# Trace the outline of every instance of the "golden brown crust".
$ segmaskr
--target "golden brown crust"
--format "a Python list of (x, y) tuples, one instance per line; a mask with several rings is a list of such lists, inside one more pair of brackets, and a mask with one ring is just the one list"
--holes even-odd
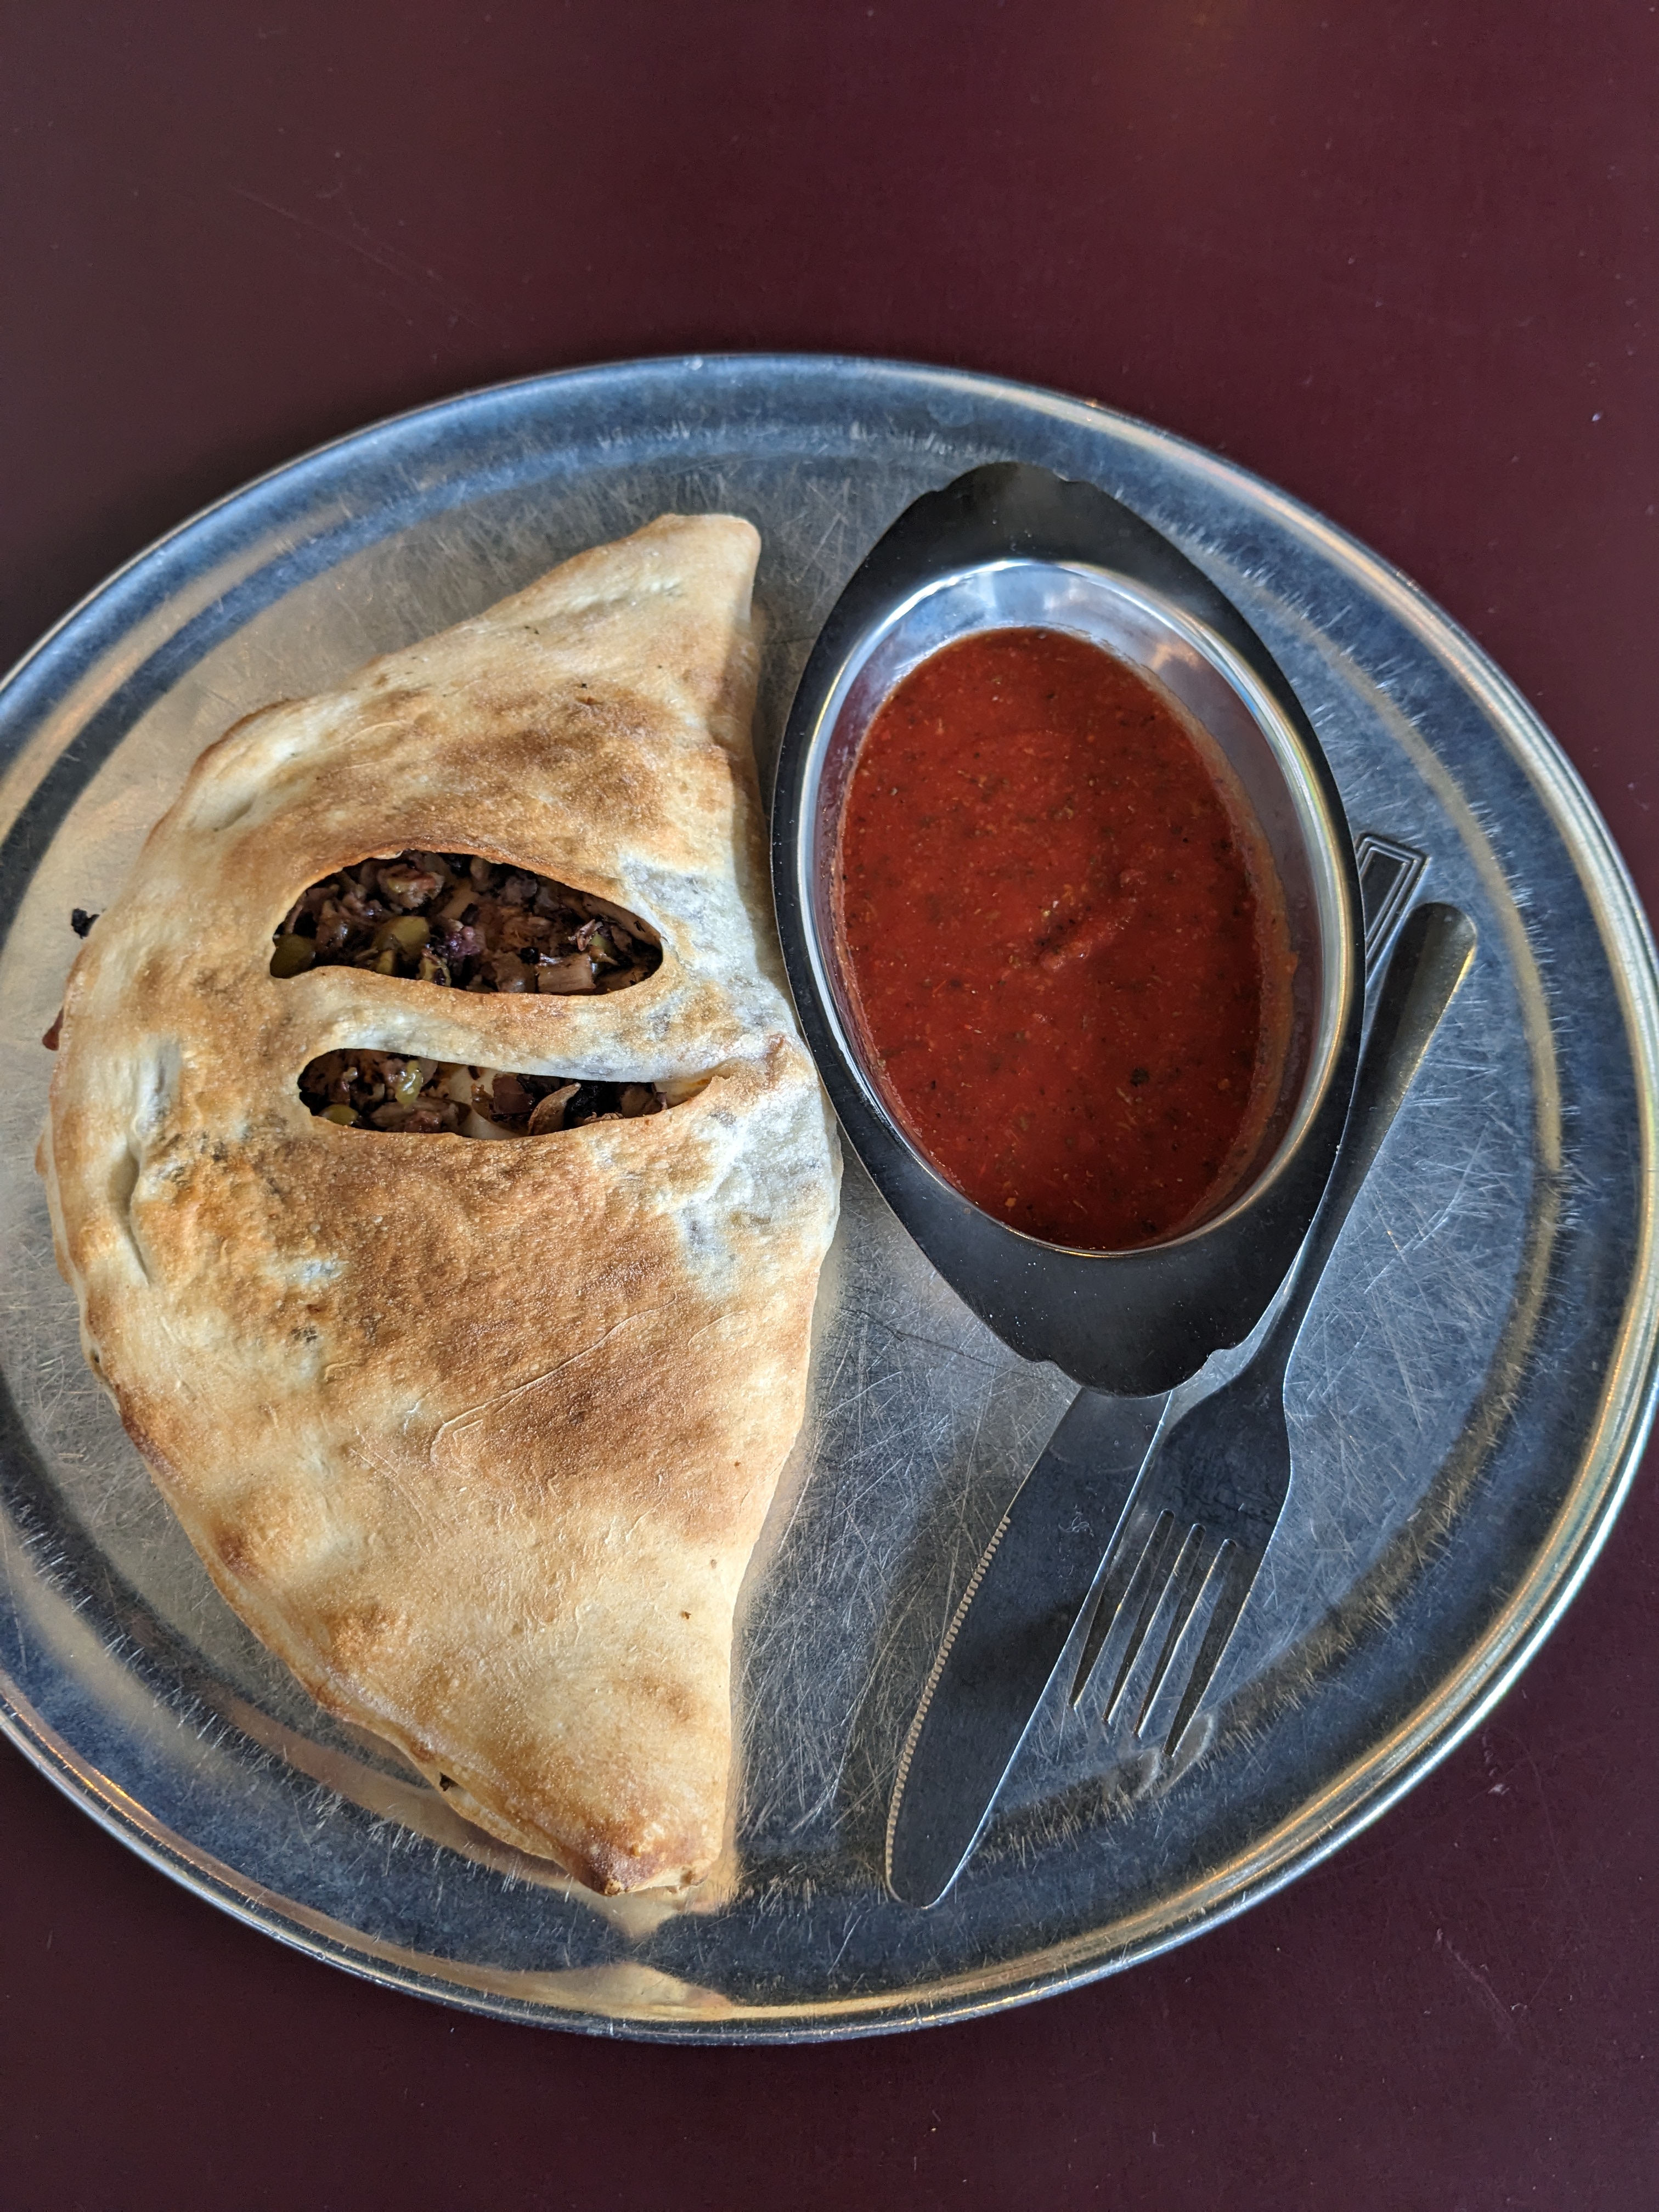
[[(632, 538), (580, 556), (472, 622), (372, 665), (334, 694), (251, 715), (204, 755), (71, 973), (44, 1158), (62, 1268), (78, 1294), (88, 1354), (222, 1593), (327, 1707), (396, 1742), (479, 1824), (610, 1892), (698, 1880), (720, 1845), (730, 1758), (732, 1616), (738, 1585), (801, 1416), (812, 1294), (835, 1214), (835, 1140), (777, 979), (748, 727), (755, 678), (747, 611), (757, 540), (733, 518), (662, 518)], [(340, 866), (405, 848), (480, 852), (593, 891), (645, 917), (663, 937), (662, 968), (633, 988), (597, 999), (473, 994), (337, 966), (278, 981), (268, 974), (272, 933), (301, 890)], [(520, 1071), (643, 1082), (718, 1071), (704, 1091), (668, 1113), (503, 1144), (339, 1127), (307, 1113), (295, 1079), (316, 1054), (355, 1044)]]

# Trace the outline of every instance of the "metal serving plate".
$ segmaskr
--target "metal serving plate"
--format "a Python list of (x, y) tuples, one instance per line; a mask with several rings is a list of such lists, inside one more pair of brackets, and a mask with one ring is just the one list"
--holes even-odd
[[(313, 1953), (396, 1984), (507, 2017), (638, 2035), (721, 2041), (843, 2035), (969, 2014), (1101, 1974), (1181, 1941), (1301, 1872), (1407, 1789), (1506, 1687), (1570, 1597), (1616, 1511), (1650, 1414), (1656, 1334), (1652, 1193), (1659, 1013), (1651, 945), (1619, 860), (1573, 773), (1522, 701), (1453, 624), (1376, 559), (1278, 492), (1176, 440), (1085, 404), (981, 378), (854, 361), (754, 358), (646, 363), (532, 380), (425, 410), (324, 450), (211, 510), (134, 563), (55, 632), (0, 693), (0, 1213), (6, 1248), (0, 1480), (0, 1717), (24, 1751), (115, 1832), (211, 1899)], [(1471, 913), (1481, 950), (1325, 1279), (1289, 1382), (1295, 1482), (1269, 1565), (1229, 1656), (1214, 1748), (1172, 1784), (1054, 1717), (969, 1873), (939, 1910), (920, 1914), (890, 1900), (880, 1879), (884, 1814), (903, 1729), (965, 1577), (1072, 1389), (1006, 1352), (939, 1282), (855, 1170), (822, 1296), (810, 1418), (750, 1584), (741, 1634), (743, 1878), (728, 1904), (701, 1915), (598, 1902), (469, 1831), (373, 1741), (325, 1720), (222, 1605), (83, 1366), (31, 1160), (51, 1065), (40, 1046), (74, 948), (69, 912), (104, 903), (195, 753), (239, 715), (472, 612), (555, 561), (672, 508), (742, 511), (765, 535), (758, 595), (770, 624), (759, 734), (764, 755), (823, 615), (869, 544), (921, 491), (993, 459), (1027, 459), (1102, 484), (1171, 537), (1239, 606), (1295, 684), (1331, 760), (1353, 826), (1430, 856), (1423, 890)]]

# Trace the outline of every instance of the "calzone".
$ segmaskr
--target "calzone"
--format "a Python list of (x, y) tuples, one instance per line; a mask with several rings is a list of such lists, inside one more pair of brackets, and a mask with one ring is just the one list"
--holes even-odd
[(570, 561), (475, 619), (373, 663), (334, 692), (252, 714), (202, 756), (71, 971), (43, 1154), (60, 1266), (79, 1299), (86, 1353), (222, 1593), (325, 1707), (396, 1744), (472, 1822), (608, 1893), (696, 1883), (723, 1848), (732, 1752), (732, 1651), (737, 1592), (802, 1414), (815, 1285), (836, 1218), (837, 1153), (820, 1091), (793, 1024), (775, 949), (750, 727), (756, 679), (749, 608), (758, 538), (739, 519), (672, 516)]

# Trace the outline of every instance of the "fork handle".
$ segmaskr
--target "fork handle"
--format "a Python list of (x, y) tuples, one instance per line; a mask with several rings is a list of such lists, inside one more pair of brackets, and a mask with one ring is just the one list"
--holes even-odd
[(1426, 902), (1414, 908), (1401, 927), (1387, 967), (1361, 1061), (1334, 1169), (1297, 1262), (1291, 1290), (1254, 1366), (1264, 1377), (1285, 1364), (1346, 1220), (1419, 1067), (1439, 1023), (1468, 970), (1477, 945), (1475, 927), (1460, 909), (1444, 903)]

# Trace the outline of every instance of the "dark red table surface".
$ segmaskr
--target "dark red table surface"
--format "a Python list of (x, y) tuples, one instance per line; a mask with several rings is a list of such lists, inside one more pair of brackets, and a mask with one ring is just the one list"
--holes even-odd
[[(968, 366), (1101, 398), (1220, 450), (1329, 514), (1422, 582), (1515, 677), (1576, 761), (1650, 902), (1659, 884), (1654, 692), (1659, 435), (1653, 340), (1659, 18), (1638, 0), (1091, 0), (810, 4), (810, 0), (150, 0), (147, 5), (2, 5), (0, 654), (9, 659), (114, 565), (203, 502), (317, 441), (456, 389), (544, 368), (682, 349), (831, 349)], [(218, 1915), (128, 1854), (0, 1745), (0, 2207), (10, 2208), (679, 2207), (1650, 2208), (1659, 2203), (1659, 1948), (1654, 1942), (1659, 1500), (1648, 1470), (1570, 1615), (1498, 1712), (1383, 1821), (1291, 1890), (1174, 1954), (1079, 1993), (965, 2027), (825, 2048), (719, 2051), (615, 2044), (494, 2024), (354, 1982)]]

